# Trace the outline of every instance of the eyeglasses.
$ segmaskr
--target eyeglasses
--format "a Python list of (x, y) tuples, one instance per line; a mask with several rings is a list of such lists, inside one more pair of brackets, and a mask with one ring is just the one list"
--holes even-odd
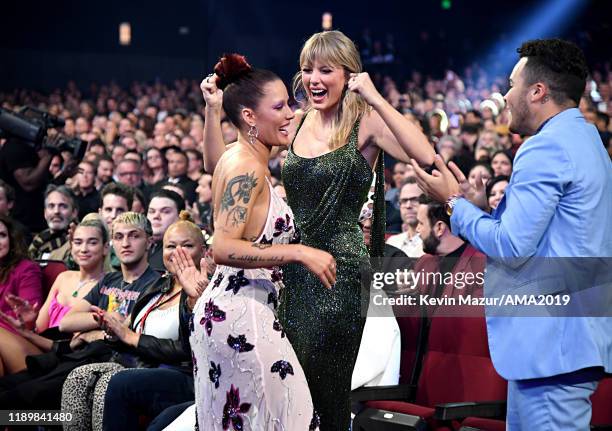
[(419, 203), (419, 197), (414, 197), (410, 198), (405, 198), (399, 199), (400, 206), (401, 205), (408, 205), (409, 203), (415, 205)]
[(119, 175), (117, 176), (122, 177), (133, 176), (133, 177), (142, 175), (139, 173), (141, 172), (122, 172), (117, 174)]

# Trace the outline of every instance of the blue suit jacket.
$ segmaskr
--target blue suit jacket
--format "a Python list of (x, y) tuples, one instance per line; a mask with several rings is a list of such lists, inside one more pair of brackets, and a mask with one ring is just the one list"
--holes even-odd
[[(465, 238), (475, 247), (488, 256), (487, 271), (485, 278), (485, 296), (498, 296), (502, 293), (512, 294), (557, 293), (570, 283), (561, 276), (539, 268), (545, 266), (541, 258), (576, 257), (612, 257), (612, 165), (595, 127), (587, 123), (577, 108), (564, 110), (549, 120), (537, 134), (526, 141), (517, 152), (510, 182), (498, 207), (491, 215), (482, 211), (463, 198), (458, 201), (451, 217), (452, 232)], [(490, 352), (495, 367), (499, 374), (510, 380), (547, 377), (595, 366), (603, 366), (607, 372), (612, 372), (612, 317), (492, 317), (490, 307), (487, 311), (487, 324)], [(603, 293), (607, 298), (603, 301), (608, 307), (612, 285), (598, 285), (586, 294)], [(607, 316), (612, 316), (612, 310), (607, 310)]]

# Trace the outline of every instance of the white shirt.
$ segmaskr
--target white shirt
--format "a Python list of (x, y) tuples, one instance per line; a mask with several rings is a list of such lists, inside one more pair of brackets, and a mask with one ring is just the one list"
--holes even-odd
[(408, 257), (415, 258), (419, 258), (424, 254), (422, 245), (422, 241), (419, 234), (415, 234), (414, 236), (410, 237), (407, 231), (402, 233), (391, 236), (387, 239), (386, 243), (399, 249), (403, 251)]

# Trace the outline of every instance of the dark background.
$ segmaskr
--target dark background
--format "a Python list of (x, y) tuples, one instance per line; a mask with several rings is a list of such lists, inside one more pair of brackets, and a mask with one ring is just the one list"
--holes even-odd
[[(123, 85), (135, 80), (170, 80), (183, 77), (200, 79), (209, 72), (220, 54), (233, 50), (245, 54), (254, 66), (270, 68), (288, 80), (296, 70), (300, 47), (309, 35), (320, 30), (322, 12), (333, 12), (333, 27), (343, 31), (360, 45), (363, 28), (370, 28), (374, 39), (384, 40), (386, 32), (393, 35), (398, 58), (390, 73), (404, 73), (414, 69), (439, 77), (448, 66), (458, 71), (473, 61), (484, 63), (504, 51), (514, 62), (516, 46), (498, 45), (504, 41), (513, 42), (524, 22), (531, 18), (544, 29), (547, 19), (546, 4), (569, 2), (577, 4), (566, 23), (554, 23), (544, 36), (554, 35), (573, 39), (583, 47), (592, 66), (602, 68), (612, 58), (610, 18), (612, 14), (612, 0), (515, 0), (511, 1), (453, 0), (450, 10), (443, 10), (440, 0), (404, 1), (287, 1), (153, 0), (145, 1), (46, 1), (19, 0), (2, 3), (0, 33), (0, 89), (29, 88), (49, 90), (74, 79), (79, 85), (114, 80)], [(118, 28), (120, 22), (131, 22), (132, 42), (127, 48), (118, 44)], [(180, 34), (179, 27), (188, 27), (188, 34)]]

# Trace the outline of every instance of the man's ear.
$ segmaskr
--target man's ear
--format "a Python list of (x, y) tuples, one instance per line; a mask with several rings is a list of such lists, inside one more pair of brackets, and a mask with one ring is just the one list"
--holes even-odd
[(434, 226), (433, 231), (434, 235), (439, 239), (442, 237), (448, 228), (447, 228), (446, 224), (441, 221), (437, 221)]
[(536, 82), (532, 87), (530, 91), (530, 97), (532, 102), (537, 103), (545, 103), (550, 99), (549, 93), (549, 89), (547, 85), (540, 82)]

